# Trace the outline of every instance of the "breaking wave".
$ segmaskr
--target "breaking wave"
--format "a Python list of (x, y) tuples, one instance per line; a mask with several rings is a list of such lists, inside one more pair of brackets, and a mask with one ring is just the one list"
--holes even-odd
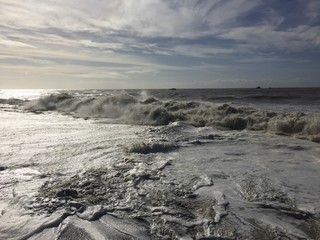
[(134, 96), (124, 92), (112, 94), (106, 96), (94, 97), (75, 96), (67, 93), (54, 94), (43, 97), (39, 99), (26, 102), (23, 107), (27, 110), (36, 112), (51, 111), (56, 111), (82, 118), (106, 118), (117, 123), (148, 125), (166, 125), (172, 122), (181, 121), (197, 127), (211, 126), (223, 129), (236, 130), (245, 130), (243, 129), (262, 131), (267, 131), (284, 135), (293, 135), (297, 137), (309, 139), (316, 142), (320, 142), (320, 116), (301, 113), (277, 113), (269, 111), (265, 111), (244, 107), (235, 107), (228, 104), (219, 104), (191, 101), (167, 101), (159, 100), (153, 97), (145, 96)]
[(21, 105), (26, 101), (24, 100), (15, 98), (3, 99), (1, 97), (0, 102), (0, 104), (15, 105)]
[(163, 153), (172, 151), (177, 149), (178, 147), (178, 146), (172, 143), (164, 142), (161, 143), (157, 142), (153, 143), (151, 142), (145, 143), (147, 142), (143, 142), (141, 143), (135, 143), (128, 147), (127, 150), (128, 153), (138, 153), (142, 154), (157, 153)]

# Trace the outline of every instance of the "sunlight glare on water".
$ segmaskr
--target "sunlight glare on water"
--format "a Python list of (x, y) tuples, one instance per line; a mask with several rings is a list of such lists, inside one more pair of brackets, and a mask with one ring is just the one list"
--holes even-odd
[(26, 100), (35, 99), (48, 94), (57, 92), (57, 90), (49, 89), (4, 89), (0, 90), (0, 99), (11, 99), (9, 98), (21, 99)]

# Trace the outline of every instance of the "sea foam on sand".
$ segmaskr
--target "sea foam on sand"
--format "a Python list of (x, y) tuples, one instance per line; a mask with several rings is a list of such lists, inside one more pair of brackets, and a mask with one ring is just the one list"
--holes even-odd
[[(317, 116), (295, 113), (278, 113), (239, 107), (223, 104), (212, 104), (190, 101), (185, 102), (157, 100), (146, 96), (142, 99), (125, 93), (106, 97), (79, 98), (66, 94), (50, 95), (39, 100), (18, 102), (5, 102), (0, 111), (0, 158), (0, 239), (206, 239), (275, 239), (284, 237), (290, 239), (318, 239), (320, 234), (320, 202), (320, 179), (319, 175), (320, 149), (318, 143), (291, 137), (295, 136), (308, 138), (319, 133)], [(261, 125), (262, 131), (254, 128), (254, 124)], [(109, 112), (113, 112), (112, 119), (107, 118)], [(14, 109), (6, 104), (15, 104)]]

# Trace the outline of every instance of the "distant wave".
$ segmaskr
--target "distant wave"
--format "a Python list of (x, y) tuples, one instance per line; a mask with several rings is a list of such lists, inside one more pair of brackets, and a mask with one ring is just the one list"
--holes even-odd
[(150, 94), (157, 97), (161, 99), (166, 98), (177, 100), (188, 100), (192, 99), (196, 100), (213, 102), (230, 101), (238, 101), (242, 102), (251, 103), (261, 102), (280, 103), (278, 100), (282, 103), (291, 103), (293, 102), (299, 104), (312, 104), (316, 101), (320, 101), (320, 88), (266, 88), (260, 89), (246, 88), (248, 89), (242, 88), (244, 89), (178, 89), (177, 91), (161, 90), (149, 90)]
[(214, 104), (195, 101), (162, 101), (150, 96), (134, 96), (124, 92), (116, 93), (98, 97), (88, 97), (73, 95), (67, 93), (53, 94), (34, 100), (29, 101), (24, 104), (24, 109), (31, 111), (41, 112), (46, 111), (58, 111), (64, 113), (83, 118), (106, 118), (118, 123), (146, 125), (166, 125), (172, 122), (181, 121), (198, 127), (209, 126), (232, 130), (241, 130), (246, 129), (251, 130), (268, 131), (280, 134), (297, 136), (297, 137), (309, 139), (316, 142), (320, 142), (320, 115), (307, 115), (303, 113), (278, 113), (250, 108), (238, 107), (237, 108), (227, 104)]
[(268, 99), (272, 100), (272, 99), (276, 100), (281, 99), (297, 99), (301, 98), (301, 96), (295, 95), (290, 95), (286, 96), (280, 95), (254, 95), (250, 96), (246, 96), (245, 98), (252, 99)]
[(26, 102), (25, 100), (14, 98), (11, 98), (7, 99), (0, 99), (0, 104), (16, 105), (21, 105)]
[[(278, 95), (245, 95), (241, 96), (216, 96), (208, 98), (210, 100), (214, 100), (212, 101), (219, 100), (230, 100), (228, 101), (235, 100), (247, 100), (245, 99), (252, 100), (284, 100), (289, 99), (287, 100), (294, 99), (301, 99), (301, 96), (295, 95), (288, 96)], [(320, 96), (319, 98), (315, 97), (314, 99), (320, 99)]]

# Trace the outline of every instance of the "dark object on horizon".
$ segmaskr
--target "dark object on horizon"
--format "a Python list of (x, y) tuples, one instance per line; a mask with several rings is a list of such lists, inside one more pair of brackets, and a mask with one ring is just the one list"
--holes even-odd
[(257, 86), (256, 89), (261, 89), (261, 87), (259, 86)]
[(176, 88), (172, 88), (169, 90), (178, 90)]

